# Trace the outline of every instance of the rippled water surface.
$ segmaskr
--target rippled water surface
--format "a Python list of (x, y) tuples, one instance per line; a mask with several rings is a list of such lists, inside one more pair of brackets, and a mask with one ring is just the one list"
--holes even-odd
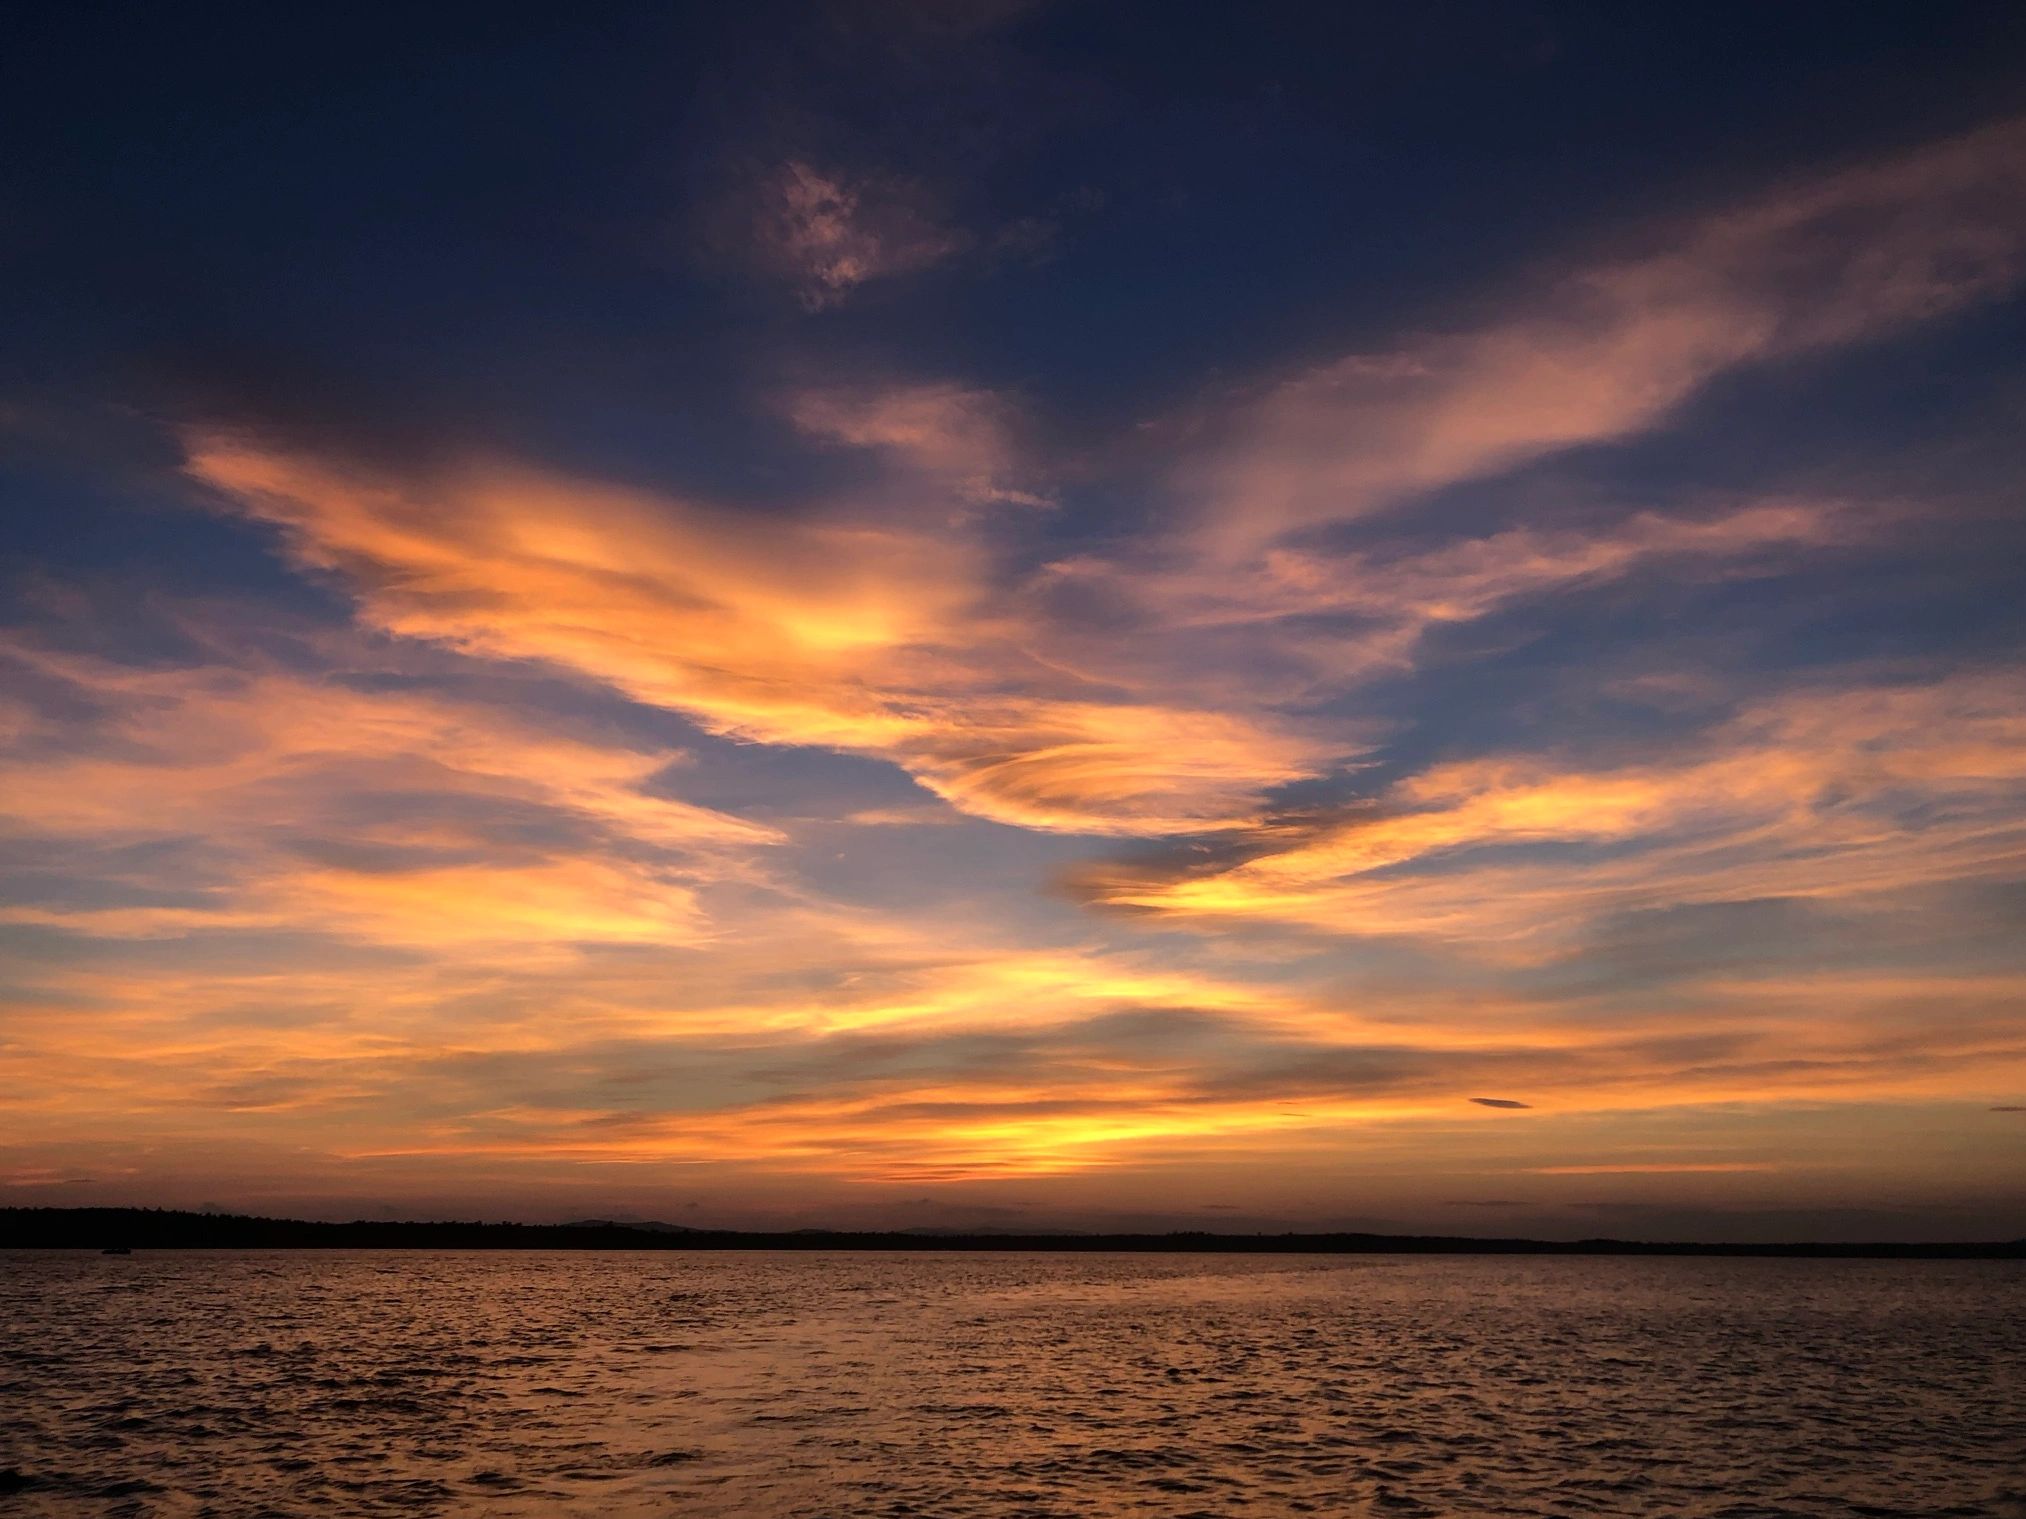
[(2026, 1273), (2018, 1264), (1587, 1259), (815, 1254), (167, 1253), (121, 1258), (53, 1252), (0, 1255), (0, 1515), (1064, 1515), (2026, 1515)]

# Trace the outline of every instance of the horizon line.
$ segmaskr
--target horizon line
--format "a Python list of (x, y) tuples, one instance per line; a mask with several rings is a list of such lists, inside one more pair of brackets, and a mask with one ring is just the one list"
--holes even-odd
[(1916, 1242), (1812, 1240), (1765, 1242), (1624, 1239), (1602, 1236), (1563, 1241), (1514, 1236), (1412, 1234), (1335, 1230), (1236, 1233), (1188, 1229), (1163, 1231), (995, 1230), (970, 1231), (930, 1227), (884, 1230), (807, 1227), (779, 1230), (707, 1228), (675, 1224), (592, 1219), (562, 1223), (462, 1220), (308, 1220), (163, 1208), (8, 1206), (0, 1209), (0, 1249), (342, 1249), (347, 1248), (715, 1250), (719, 1249), (992, 1250), (1330, 1254), (1521, 1254), (1743, 1256), (1842, 1258), (2026, 1259), (2026, 1239)]

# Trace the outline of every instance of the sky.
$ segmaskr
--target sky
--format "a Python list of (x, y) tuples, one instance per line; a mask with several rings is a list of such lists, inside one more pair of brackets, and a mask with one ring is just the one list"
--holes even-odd
[(22, 7), (0, 30), (0, 1039), (0, 1202), (200, 1207), (317, 1217), (648, 1218), (715, 1226), (1404, 1230), (1555, 1237), (1989, 1239), (2026, 1233), (2026, 15), (2013, 5), (1371, 5), (765, 0), (732, 7)]

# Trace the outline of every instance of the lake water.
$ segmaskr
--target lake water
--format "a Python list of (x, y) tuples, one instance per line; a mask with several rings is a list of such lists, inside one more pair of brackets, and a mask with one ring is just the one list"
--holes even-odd
[(131, 1258), (28, 1252), (0, 1256), (0, 1470), (0, 1515), (864, 1516), (1505, 1515), (2026, 1515), (2026, 1269), (2017, 1264), (1720, 1260), (942, 1254), (144, 1253)]

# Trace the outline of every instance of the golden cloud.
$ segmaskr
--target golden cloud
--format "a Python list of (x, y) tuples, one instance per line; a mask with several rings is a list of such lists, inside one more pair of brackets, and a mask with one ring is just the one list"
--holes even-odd
[[(1844, 898), (2016, 873), (2026, 865), (2026, 686), (2009, 676), (1964, 674), (1935, 682), (1796, 692), (1751, 706), (1681, 758), (1604, 770), (1572, 769), (1544, 757), (1500, 756), (1435, 766), (1333, 821), (1263, 830), (1250, 857), (1202, 866), (1098, 866), (1079, 873), (1076, 885), (1097, 903), (1184, 920), (1278, 922), (1343, 934), (1423, 936), (1490, 947), (1570, 934), (1609, 911), (1777, 897)], [(1548, 844), (1561, 850), (1550, 864), (1525, 859), (1523, 850)]]
[(767, 524), (656, 497), (500, 467), (476, 467), (435, 480), (396, 483), (215, 438), (193, 443), (190, 472), (248, 513), (281, 526), (302, 563), (341, 573), (375, 627), (494, 658), (540, 660), (607, 682), (636, 700), (678, 710), (716, 734), (776, 744), (816, 746), (888, 757), (946, 800), (993, 821), (1064, 832), (1151, 833), (1230, 825), (1251, 817), (1262, 789), (1318, 771), (1330, 754), (1325, 744), (1264, 718), (1133, 699), (1093, 700), (1036, 664), (987, 588), (981, 549), (958, 535), (802, 515)]

